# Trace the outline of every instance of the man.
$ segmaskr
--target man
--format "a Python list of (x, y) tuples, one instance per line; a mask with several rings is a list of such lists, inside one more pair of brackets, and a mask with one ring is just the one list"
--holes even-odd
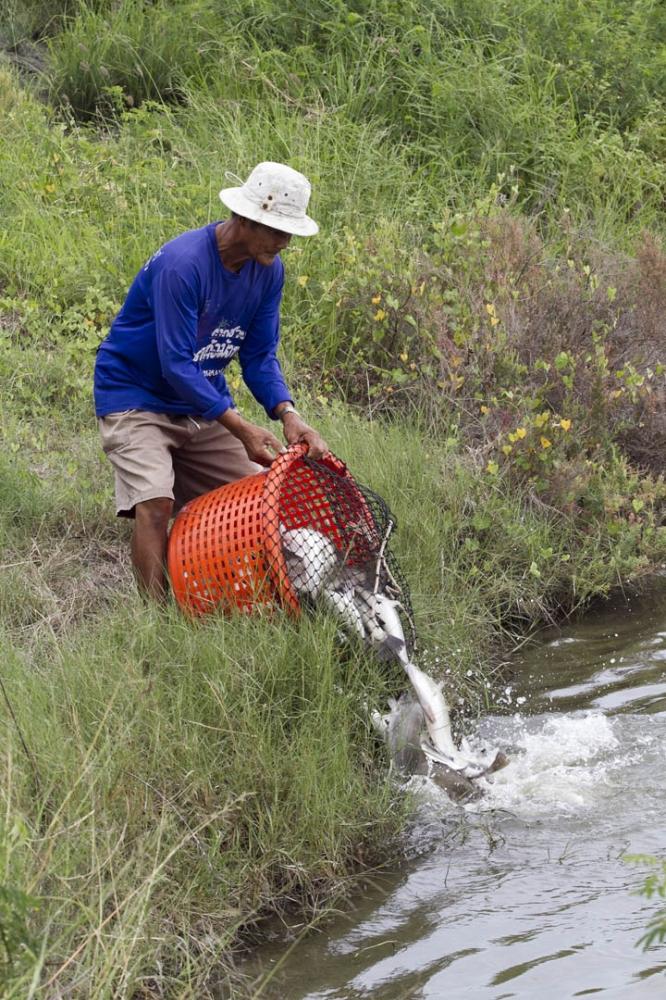
[(238, 354), (245, 383), (270, 417), (281, 420), (286, 443), (307, 442), (309, 455), (317, 460), (328, 449), (324, 440), (298, 415), (275, 354), (279, 343), (279, 311), (285, 272), (279, 254), (295, 235), (308, 236), (318, 233), (318, 226), (306, 213), (311, 187), (305, 176), (283, 164), (264, 162), (255, 167), (245, 184), (220, 191), (221, 201), (232, 210), (232, 218), (181, 234), (157, 251), (135, 278), (125, 301), (98, 353), (95, 368), (95, 403), (104, 449), (115, 469), (117, 515), (135, 518), (132, 542), (132, 562), (141, 591), (162, 600), (166, 593), (165, 563), (169, 520), (187, 500), (268, 466), (282, 446), (272, 432), (246, 420), (236, 409), (224, 377), (225, 367)]

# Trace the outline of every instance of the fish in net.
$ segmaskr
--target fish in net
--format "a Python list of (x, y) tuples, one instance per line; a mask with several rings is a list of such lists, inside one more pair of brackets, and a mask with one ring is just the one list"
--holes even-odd
[(304, 458), (279, 485), (274, 499), (279, 511), (279, 532), (287, 575), (301, 605), (320, 605), (334, 612), (346, 630), (364, 640), (385, 660), (411, 657), (416, 647), (416, 632), (408, 585), (390, 543), (397, 522), (384, 499), (346, 474), (341, 475), (326, 464)]

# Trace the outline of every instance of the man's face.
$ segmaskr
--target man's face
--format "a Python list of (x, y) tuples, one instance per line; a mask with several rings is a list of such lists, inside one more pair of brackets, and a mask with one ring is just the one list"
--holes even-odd
[(285, 233), (262, 224), (245, 222), (245, 234), (247, 250), (251, 258), (264, 266), (270, 266), (278, 253), (287, 247), (291, 239), (291, 234)]

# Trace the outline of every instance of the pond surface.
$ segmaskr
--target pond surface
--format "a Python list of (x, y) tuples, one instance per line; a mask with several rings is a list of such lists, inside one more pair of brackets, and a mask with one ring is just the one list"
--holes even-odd
[(596, 995), (619, 999), (666, 998), (666, 945), (645, 951), (636, 946), (658, 904), (636, 894), (647, 868), (624, 860), (625, 854), (665, 854), (666, 819), (666, 581), (657, 581), (649, 596), (619, 598), (519, 653), (503, 695), (500, 711), (482, 721), (478, 731), (492, 743), (510, 749), (511, 765), (494, 776), (481, 803), (458, 807), (423, 778), (417, 788), (418, 810), (409, 836), (408, 856), (400, 872), (363, 894), (350, 912), (289, 948), (285, 943), (267, 946), (246, 973), (255, 984), (255, 996), (275, 1000), (404, 1000), (473, 998), (551, 1000)]

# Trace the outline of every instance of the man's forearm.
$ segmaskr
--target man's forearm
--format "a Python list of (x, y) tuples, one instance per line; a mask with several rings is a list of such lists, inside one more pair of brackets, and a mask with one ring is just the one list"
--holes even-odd
[(236, 409), (230, 407), (217, 418), (218, 422), (223, 426), (242, 443), (250, 459), (264, 466), (270, 465), (276, 455), (285, 450), (278, 439), (268, 430), (245, 420)]
[(247, 423), (235, 407), (228, 407), (217, 419), (224, 427), (238, 438), (247, 424)]

